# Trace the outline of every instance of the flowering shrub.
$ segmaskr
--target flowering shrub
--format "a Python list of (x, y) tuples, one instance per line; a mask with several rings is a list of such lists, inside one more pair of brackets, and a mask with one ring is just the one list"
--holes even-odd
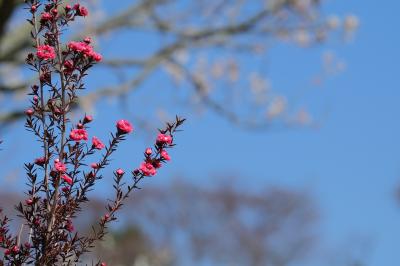
[[(80, 42), (70, 42), (66, 45), (61, 42), (61, 34), (71, 22), (78, 18), (88, 16), (88, 10), (79, 4), (65, 6), (58, 0), (41, 1), (37, 0), (25, 0), (31, 15), (29, 22), (32, 26), (32, 36), (36, 53), (30, 53), (25, 61), (38, 75), (38, 84), (31, 87), (31, 107), (26, 110), (26, 128), (33, 133), (42, 145), (43, 153), (31, 163), (25, 164), (28, 181), (27, 199), (16, 206), (18, 213), (24, 220), (24, 226), (30, 230), (25, 238), (23, 234), (23, 225), (17, 237), (9, 231), (9, 219), (5, 216), (0, 217), (0, 246), (5, 256), (0, 261), (0, 265), (21, 265), (25, 264), (44, 265), (75, 265), (82, 261), (82, 256), (93, 248), (95, 241), (103, 239), (109, 223), (117, 219), (116, 213), (133, 190), (138, 188), (138, 184), (145, 176), (154, 176), (161, 165), (171, 159), (166, 150), (174, 146), (174, 134), (185, 119), (178, 118), (172, 123), (168, 123), (165, 129), (161, 130), (155, 140), (154, 149), (147, 148), (144, 153), (144, 161), (131, 172), (131, 179), (126, 178), (124, 169), (114, 170), (114, 181), (115, 198), (106, 206), (107, 212), (101, 216), (98, 226), (93, 228), (92, 235), (84, 236), (74, 230), (73, 220), (81, 210), (82, 204), (88, 201), (88, 192), (94, 189), (96, 182), (103, 178), (101, 171), (109, 164), (111, 155), (115, 152), (118, 146), (133, 130), (133, 126), (126, 120), (118, 120), (115, 132), (111, 134), (107, 146), (99, 138), (92, 136), (90, 145), (88, 126), (93, 120), (92, 116), (86, 115), (73, 126), (69, 118), (73, 103), (78, 99), (77, 93), (84, 88), (83, 79), (94, 64), (102, 60), (102, 56), (93, 50), (90, 37)], [(87, 165), (87, 158), (102, 150), (101, 160)], [(107, 265), (100, 261), (95, 265)]]

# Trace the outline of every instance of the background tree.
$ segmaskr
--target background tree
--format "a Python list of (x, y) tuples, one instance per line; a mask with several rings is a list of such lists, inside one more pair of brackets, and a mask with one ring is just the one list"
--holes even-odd
[[(87, 35), (96, 35), (99, 46), (109, 45), (113, 38), (118, 38), (127, 43), (131, 49), (131, 53), (109, 55), (105, 51), (106, 59), (103, 70), (115, 77), (101, 87), (88, 93), (80, 102), (81, 107), (89, 109), (102, 97), (115, 97), (123, 101), (130, 92), (143, 88), (146, 81), (157, 78), (164, 87), (169, 81), (173, 87), (182, 87), (183, 91), (178, 89), (170, 99), (170, 103), (179, 103), (194, 110), (198, 110), (207, 107), (232, 122), (248, 128), (303, 124), (310, 124), (312, 120), (308, 112), (300, 106), (291, 106), (284, 94), (280, 93), (272, 87), (266, 69), (269, 53), (272, 47), (289, 42), (304, 48), (308, 48), (326, 42), (335, 29), (335, 36), (348, 36), (357, 28), (358, 22), (357, 18), (351, 15), (343, 18), (325, 15), (323, 1), (315, 0), (268, 0), (246, 1), (205, 0), (195, 1), (171, 0), (142, 0), (114, 3), (92, 0), (86, 2), (98, 8), (98, 15), (89, 25), (76, 28), (75, 37), (78, 39)], [(13, 121), (23, 113), (19, 105), (12, 100), (19, 93), (24, 93), (31, 79), (19, 70), (30, 43), (27, 26), (12, 19), (19, 16), (20, 0), (3, 1), (0, 4), (0, 87), (1, 112), (0, 121), (7, 122)], [(342, 64), (328, 56), (325, 61), (328, 66), (318, 78), (322, 78), (327, 74), (341, 70)], [(251, 60), (252, 67), (244, 67)], [(146, 38), (140, 36), (144, 31)], [(165, 87), (155, 89), (161, 91)], [(113, 9), (112, 13), (106, 9)]]
[[(318, 242), (316, 230), (318, 217), (317, 207), (307, 192), (279, 187), (265, 187), (255, 191), (244, 191), (231, 178), (217, 184), (201, 187), (193, 183), (179, 179), (166, 186), (153, 187), (139, 192), (125, 207), (123, 226), (115, 230), (106, 241), (99, 244), (97, 251), (107, 261), (111, 261), (116, 265), (141, 265), (140, 260), (148, 263), (142, 265), (199, 265), (207, 261), (214, 265), (283, 265), (290, 265), (301, 262), (313, 255), (311, 251), (314, 244)], [(88, 225), (88, 220), (95, 219), (101, 208), (101, 204), (94, 204), (83, 222)]]

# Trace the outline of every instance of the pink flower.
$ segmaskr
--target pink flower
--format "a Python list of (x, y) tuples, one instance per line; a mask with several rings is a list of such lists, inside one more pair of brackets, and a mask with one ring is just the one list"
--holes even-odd
[(33, 200), (31, 199), (27, 199), (25, 202), (26, 204), (30, 206), (31, 205), (33, 204)]
[(119, 133), (122, 134), (126, 134), (132, 132), (133, 128), (131, 124), (126, 120), (125, 120), (121, 119), (123, 120), (119, 120), (116, 125), (117, 128)]
[(169, 135), (162, 134), (160, 133), (157, 137), (157, 141), (156, 139), (157, 144), (162, 144), (160, 145), (167, 144), (172, 144), (172, 137)]
[(162, 158), (168, 161), (171, 159), (168, 153), (166, 152), (168, 151), (162, 150), (161, 153), (160, 152)]
[(86, 130), (84, 129), (73, 129), (70, 134), (70, 139), (74, 140), (75, 141), (88, 140), (88, 135)]
[(44, 12), (41, 16), (41, 22), (51, 21), (53, 18), (53, 17), (50, 13)]
[(78, 42), (73, 41), (69, 42), (67, 46), (72, 50), (76, 52), (83, 52), (88, 50), (89, 48), (88, 44), (87, 44), (83, 42)]
[(152, 149), (151, 148), (147, 148), (145, 151), (146, 156), (147, 155), (151, 155), (152, 153)]
[(57, 56), (56, 55), (53, 47), (48, 45), (42, 45), (37, 48), (37, 57), (44, 60), (53, 59)]
[(156, 170), (154, 166), (151, 163), (147, 162), (143, 162), (140, 166), (140, 171), (142, 171), (143, 175), (148, 176), (154, 176), (156, 174)]
[(89, 54), (89, 58), (90, 57), (97, 62), (100, 62), (102, 59), (102, 55), (93, 51)]
[(64, 181), (70, 185), (74, 184), (73, 183), (73, 182), (72, 178), (67, 175), (63, 174), (65, 175), (62, 175), (61, 177)]
[(124, 174), (125, 173), (123, 169), (120, 168), (116, 170), (117, 175), (121, 175), (120, 176)]
[(88, 15), (88, 11), (86, 7), (85, 9), (85, 7), (80, 5), (81, 4), (76, 4), (75, 3), (74, 8), (76, 11), (76, 15), (79, 16), (84, 16), (84, 17)]
[(71, 41), (68, 45), (69, 48), (73, 51), (82, 53), (89, 58), (98, 62), (102, 60), (102, 56), (94, 51), (92, 46), (91, 46), (86, 42), (79, 42)]
[(66, 165), (61, 162), (57, 160), (56, 162), (55, 160), (54, 167), (56, 170), (57, 171), (61, 173), (67, 172), (66, 171)]
[(102, 266), (106, 266), (108, 265), (104, 262), (103, 262), (99, 265)]
[(104, 148), (105, 146), (98, 138), (94, 136), (92, 139), (92, 148), (94, 148), (100, 150)]

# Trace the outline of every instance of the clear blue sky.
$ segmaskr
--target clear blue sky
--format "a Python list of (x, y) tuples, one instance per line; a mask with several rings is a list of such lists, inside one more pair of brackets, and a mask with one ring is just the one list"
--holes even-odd
[[(399, 123), (400, 101), (400, 54), (399, 15), (400, 1), (327, 1), (324, 13), (343, 15), (354, 12), (360, 19), (361, 25), (353, 42), (347, 44), (334, 42), (306, 52), (296, 49), (279, 46), (274, 48), (268, 59), (268, 69), (274, 84), (291, 89), (309, 73), (313, 73), (320, 61), (321, 54), (327, 49), (334, 50), (339, 57), (346, 60), (347, 70), (324, 83), (322, 88), (317, 89), (317, 96), (310, 100), (310, 106), (317, 115), (325, 113), (318, 129), (308, 129), (280, 131), (251, 132), (237, 128), (211, 113), (207, 113), (201, 117), (186, 114), (183, 108), (181, 114), (189, 118), (184, 131), (178, 138), (179, 145), (173, 153), (173, 163), (164, 169), (161, 175), (151, 182), (158, 183), (166, 182), (171, 175), (180, 174), (201, 183), (204, 176), (211, 176), (205, 181), (210, 182), (213, 175), (234, 173), (244, 178), (243, 183), (253, 187), (270, 184), (280, 184), (307, 190), (313, 194), (321, 211), (320, 232), (322, 241), (321, 258), (314, 265), (325, 265), (324, 260), (331, 256), (327, 250), (333, 250), (355, 254), (357, 249), (348, 242), (353, 239), (363, 239), (369, 244), (367, 266), (400, 266), (400, 206), (395, 204), (394, 191), (400, 183), (400, 127)], [(30, 147), (23, 156), (18, 157), (6, 168), (10, 171), (23, 168), (21, 159), (28, 161), (32, 156), (28, 133), (15, 134), (16, 129), (22, 131), (23, 127), (22, 122), (14, 127), (3, 137), (6, 141), (0, 156), (4, 163), (11, 150), (16, 152)], [(117, 158), (125, 168), (139, 161), (144, 147), (143, 138), (132, 138), (118, 154)], [(106, 136), (105, 128), (113, 129), (114, 121), (124, 115), (114, 105), (116, 112), (110, 112), (110, 107), (98, 111), (97, 118), (102, 121), (92, 129), (105, 132), (99, 136)], [(132, 103), (150, 99), (145, 93), (157, 93), (156, 87), (163, 86), (155, 80), (147, 84), (144, 91), (132, 95)], [(292, 68), (290, 80), (281, 70), (287, 67)], [(9, 186), (11, 181), (3, 180), (0, 184)], [(301, 71), (293, 71), (301, 65)], [(114, 48), (103, 48), (108, 52)], [(144, 139), (149, 144), (151, 139)]]

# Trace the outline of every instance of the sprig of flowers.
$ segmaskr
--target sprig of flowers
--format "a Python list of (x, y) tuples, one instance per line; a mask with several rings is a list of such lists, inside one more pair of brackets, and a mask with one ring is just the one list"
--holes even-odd
[[(88, 74), (89, 69), (102, 60), (102, 56), (94, 50), (89, 37), (79, 41), (71, 41), (64, 45), (61, 41), (62, 34), (75, 19), (89, 15), (88, 9), (79, 4), (63, 5), (61, 0), (26, 0), (27, 8), (32, 16), (28, 21), (32, 27), (31, 34), (36, 52), (28, 54), (26, 61), (30, 68), (37, 73), (38, 83), (31, 86), (31, 105), (26, 111), (26, 120), (25, 127), (34, 134), (41, 144), (43, 153), (31, 162), (24, 164), (28, 180), (27, 198), (16, 206), (19, 216), (24, 219), (29, 232), (26, 238), (22, 236), (22, 227), (17, 237), (10, 232), (8, 226), (10, 220), (0, 212), (0, 246), (4, 251), (4, 258), (0, 261), (0, 265), (22, 265), (26, 264), (43, 265), (69, 265), (79, 263), (83, 254), (90, 251), (96, 241), (102, 239), (107, 232), (108, 224), (117, 219), (116, 213), (122, 206), (123, 202), (145, 177), (154, 176), (162, 165), (171, 159), (167, 151), (174, 146), (174, 135), (185, 120), (177, 117), (173, 123), (168, 123), (165, 129), (160, 130), (153, 147), (145, 149), (143, 162), (131, 173), (131, 178), (127, 178), (124, 169), (114, 170), (114, 183), (115, 197), (107, 207), (107, 213), (100, 219), (98, 227), (93, 229), (93, 234), (88, 236), (81, 235), (75, 232), (73, 221), (81, 210), (83, 204), (89, 200), (88, 192), (94, 189), (96, 182), (103, 178), (101, 171), (108, 166), (111, 156), (126, 137), (133, 132), (133, 127), (129, 121), (122, 119), (117, 121), (115, 132), (110, 134), (110, 139), (106, 145), (100, 138), (90, 135), (89, 124), (93, 122), (93, 117), (87, 114), (75, 124), (71, 123), (69, 116), (74, 104), (77, 100), (79, 91), (85, 89), (84, 79)], [(88, 164), (91, 156), (103, 152), (99, 161)], [(99, 261), (97, 265), (107, 265)], [(24, 244), (21, 239), (26, 239)]]

